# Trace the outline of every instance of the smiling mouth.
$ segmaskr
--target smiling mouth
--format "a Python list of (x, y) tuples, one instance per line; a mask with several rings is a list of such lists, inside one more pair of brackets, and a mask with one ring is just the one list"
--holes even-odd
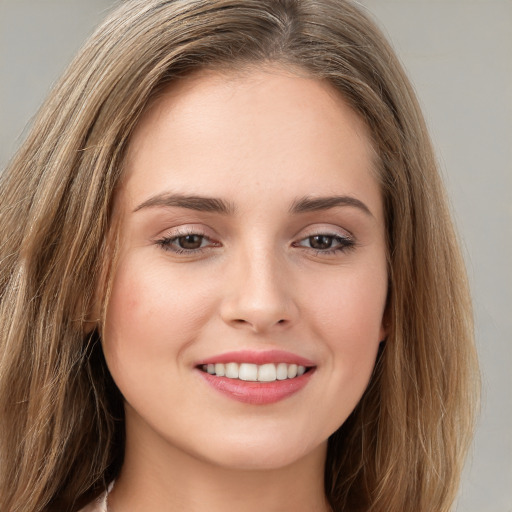
[(199, 369), (209, 375), (231, 379), (252, 382), (273, 382), (278, 381), (291, 380), (301, 376), (308, 372), (311, 368), (302, 365), (282, 363), (269, 363), (260, 365), (248, 363), (239, 363), (231, 362), (229, 363), (220, 363), (199, 365)]

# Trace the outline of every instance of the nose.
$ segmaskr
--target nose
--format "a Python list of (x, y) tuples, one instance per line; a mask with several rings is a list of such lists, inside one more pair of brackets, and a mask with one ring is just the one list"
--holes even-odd
[(258, 255), (240, 255), (239, 262), (231, 262), (230, 270), (226, 276), (226, 293), (221, 306), (221, 318), (229, 325), (236, 328), (247, 329), (256, 333), (266, 333), (275, 329), (285, 329), (294, 324), (299, 316), (297, 305), (291, 292), (293, 288), (293, 281), (286, 270), (286, 265), (269, 252), (263, 252)]

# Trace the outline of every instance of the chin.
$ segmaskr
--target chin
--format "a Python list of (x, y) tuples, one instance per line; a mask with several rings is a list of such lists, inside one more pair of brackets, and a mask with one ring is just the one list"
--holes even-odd
[(301, 460), (319, 457), (324, 460), (327, 448), (327, 440), (315, 445), (308, 445), (299, 439), (295, 442), (286, 442), (277, 436), (269, 440), (249, 438), (245, 440), (236, 440), (227, 446), (216, 445), (215, 453), (203, 454), (209, 462), (226, 469), (245, 471), (262, 471), (277, 470), (293, 465)]

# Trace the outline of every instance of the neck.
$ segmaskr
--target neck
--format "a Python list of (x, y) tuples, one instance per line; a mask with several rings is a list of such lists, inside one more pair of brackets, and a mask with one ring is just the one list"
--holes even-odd
[(330, 510), (325, 498), (323, 477), (326, 449), (324, 445), (289, 465), (270, 469), (251, 469), (229, 468), (197, 458), (167, 443), (156, 445), (136, 442), (127, 431), (127, 439), (125, 459), (121, 473), (109, 498), (109, 512), (140, 512), (150, 510), (154, 512), (168, 512), (179, 510), (190, 512), (224, 512), (229, 509), (241, 512), (260, 512), (264, 510), (270, 512), (326, 512)]

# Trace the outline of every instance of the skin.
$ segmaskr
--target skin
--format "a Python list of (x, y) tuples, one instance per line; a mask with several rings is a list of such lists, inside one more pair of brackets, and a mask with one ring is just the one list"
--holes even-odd
[[(114, 204), (122, 240), (102, 337), (105, 355), (114, 379), (125, 397), (127, 439), (125, 464), (108, 501), (112, 511), (187, 511), (236, 509), (242, 511), (324, 511), (323, 471), (328, 437), (344, 422), (360, 399), (370, 379), (380, 341), (386, 336), (383, 319), (387, 290), (386, 250), (382, 199), (375, 176), (373, 149), (364, 123), (328, 84), (277, 66), (247, 70), (242, 74), (203, 71), (171, 86), (144, 113), (128, 148), (125, 177)], [(265, 406), (242, 403), (218, 392), (205, 382), (196, 366), (201, 359), (240, 349), (256, 351), (283, 349), (314, 361), (315, 369), (304, 389), (285, 399)], [(170, 193), (221, 199), (233, 211), (219, 212), (163, 204)], [(339, 196), (350, 198), (349, 204), (298, 212), (290, 211), (300, 199)], [(199, 251), (183, 250), (181, 235), (199, 234)], [(314, 235), (327, 235), (320, 250)]]

